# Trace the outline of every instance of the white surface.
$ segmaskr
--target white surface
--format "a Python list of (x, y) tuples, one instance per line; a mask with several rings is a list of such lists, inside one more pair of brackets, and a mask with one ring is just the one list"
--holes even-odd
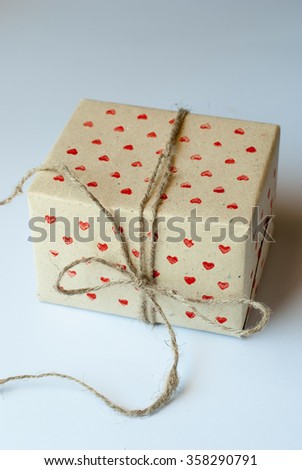
[[(302, 282), (301, 99), (301, 1), (219, 1), (65, 0), (6, 0), (0, 2), (1, 109), (0, 114), (0, 198), (5, 197), (27, 169), (40, 164), (81, 97), (167, 108), (177, 103), (189, 106), (194, 112), (279, 123), (282, 127), (282, 136), (278, 194), (277, 242), (271, 251), (258, 298), (270, 304), (275, 312), (268, 329), (246, 341), (188, 330), (176, 329), (181, 354), (180, 369), (181, 383), (178, 395), (170, 405), (151, 418), (128, 419), (114, 413), (76, 385), (54, 380), (8, 385), (0, 389), (0, 449), (153, 449), (242, 448), (301, 449), (302, 423), (301, 378)], [(32, 250), (27, 238), (28, 215), (26, 197), (20, 197), (12, 205), (0, 208), (1, 225), (0, 238), (1, 267), (0, 302), (0, 376), (58, 370), (80, 376), (123, 405), (136, 407), (148, 404), (163, 383), (162, 378), (170, 363), (170, 351), (165, 341), (167, 334), (163, 327), (151, 329), (137, 321), (39, 303), (36, 297)]]

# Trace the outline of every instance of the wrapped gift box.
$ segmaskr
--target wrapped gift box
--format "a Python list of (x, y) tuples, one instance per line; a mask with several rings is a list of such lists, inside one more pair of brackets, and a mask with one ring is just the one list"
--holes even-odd
[[(171, 171), (172, 176), (159, 208), (158, 240), (156, 244), (156, 263), (153, 276), (157, 284), (192, 299), (253, 298), (260, 278), (269, 243), (264, 239), (257, 242), (251, 237), (258, 227), (253, 222), (257, 214), (261, 220), (273, 213), (279, 141), (279, 127), (275, 125), (200, 115), (190, 113), (186, 118), (180, 133)], [(177, 112), (89, 100), (84, 99), (79, 105), (46, 160), (46, 166), (65, 164), (70, 170), (106, 208), (120, 216), (120, 227), (129, 242), (134, 265), (139, 262), (137, 219), (140, 204), (157, 161), (168, 140)], [(61, 173), (41, 172), (35, 178), (29, 190), (32, 234), (37, 270), (38, 296), (43, 301), (132, 317), (140, 317), (140, 297), (137, 289), (131, 286), (109, 286), (110, 281), (122, 279), (123, 273), (93, 262), (83, 264), (71, 269), (64, 278), (64, 287), (69, 290), (107, 282), (109, 288), (74, 296), (62, 296), (54, 288), (59, 272), (75, 259), (94, 256), (122, 265), (120, 243), (109, 222), (104, 220), (95, 204)], [(202, 314), (214, 320), (216, 326), (210, 326), (181, 303), (157, 294), (157, 300), (172, 324), (198, 329), (220, 332), (219, 326), (223, 324), (235, 329), (245, 328), (248, 306), (234, 304), (230, 305), (204, 304), (198, 308)], [(151, 208), (155, 198), (153, 194), (144, 212), (147, 254), (150, 247)]]

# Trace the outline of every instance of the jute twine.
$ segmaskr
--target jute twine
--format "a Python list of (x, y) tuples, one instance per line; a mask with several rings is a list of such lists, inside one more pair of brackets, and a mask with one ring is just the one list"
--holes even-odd
[[(91, 200), (109, 219), (119, 237), (120, 246), (126, 270), (123, 270), (115, 264), (95, 256), (76, 260), (63, 268), (58, 277), (55, 287), (56, 291), (63, 295), (72, 296), (100, 290), (113, 286), (128, 285), (136, 288), (140, 291), (141, 302), (140, 315), (142, 320), (148, 323), (155, 324), (156, 313), (161, 317), (169, 333), (173, 355), (173, 362), (166, 379), (164, 388), (159, 397), (147, 407), (140, 409), (129, 409), (116, 403), (85, 382), (67, 374), (55, 372), (11, 376), (0, 380), (0, 385), (15, 381), (30, 379), (39, 379), (49, 377), (55, 377), (68, 380), (79, 384), (105, 403), (114, 410), (129, 417), (150, 415), (168, 403), (176, 389), (179, 382), (177, 370), (179, 355), (175, 332), (157, 300), (156, 293), (183, 304), (201, 318), (206, 323), (224, 332), (247, 337), (263, 329), (268, 322), (271, 312), (270, 308), (264, 304), (247, 298), (228, 298), (220, 300), (199, 300), (187, 298), (175, 291), (158, 286), (153, 277), (156, 254), (156, 219), (161, 201), (161, 195), (165, 190), (172, 175), (170, 168), (175, 151), (179, 133), (188, 111), (184, 109), (179, 109), (168, 142), (164, 151), (159, 157), (147, 188), (139, 207), (139, 222), (142, 230), (144, 221), (143, 215), (145, 208), (158, 182), (157, 192), (152, 208), (152, 234), (150, 262), (146, 263), (145, 244), (140, 236), (140, 255), (138, 269), (131, 260), (129, 245), (124, 234), (120, 230), (114, 215), (95, 197), (77, 177), (73, 175), (65, 165), (56, 165), (51, 167), (41, 166), (30, 170), (21, 180), (12, 193), (7, 199), (0, 201), (0, 206), (10, 203), (18, 194), (22, 193), (24, 183), (37, 172), (45, 171), (61, 173)], [(260, 312), (261, 318), (254, 327), (244, 330), (234, 329), (222, 324), (218, 324), (198, 311), (197, 306), (204, 303), (214, 305), (231, 304), (241, 304), (249, 306)], [(68, 290), (63, 287), (61, 282), (66, 272), (79, 265), (88, 262), (95, 262), (109, 267), (118, 272), (123, 274), (123, 279), (100, 285)], [(151, 313), (148, 319), (148, 313), (149, 309)]]

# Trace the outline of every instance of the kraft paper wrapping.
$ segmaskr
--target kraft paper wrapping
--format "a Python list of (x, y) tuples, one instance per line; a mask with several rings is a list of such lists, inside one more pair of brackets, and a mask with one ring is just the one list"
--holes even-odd
[[(170, 169), (173, 177), (162, 199), (159, 215), (162, 219), (159, 225), (154, 276), (157, 283), (165, 288), (174, 289), (184, 296), (197, 299), (250, 298), (254, 296), (267, 253), (268, 242), (251, 242), (252, 218), (257, 206), (261, 218), (273, 213), (275, 192), (280, 128), (276, 125), (199, 115), (190, 113), (186, 118), (181, 132), (173, 165)], [(140, 254), (137, 239), (133, 239), (133, 229), (141, 201), (158, 158), (168, 139), (176, 112), (103, 102), (84, 99), (79, 105), (46, 160), (45, 165), (65, 164), (110, 211), (120, 210), (121, 228), (129, 240), (134, 263), (138, 262)], [(139, 294), (135, 288), (127, 286), (109, 287), (101, 291), (69, 297), (58, 294), (53, 287), (60, 271), (74, 260), (82, 257), (99, 256), (114, 263), (122, 264), (121, 251), (109, 222), (100, 230), (99, 212), (90, 200), (62, 175), (43, 171), (36, 176), (28, 192), (31, 218), (41, 218), (35, 223), (32, 238), (39, 238), (37, 227), (47, 235), (43, 240), (34, 242), (39, 298), (43, 301), (126, 316), (139, 318)], [(171, 324), (198, 329), (219, 332), (219, 325), (224, 324), (235, 329), (243, 328), (247, 317), (247, 307), (240, 305), (204, 305), (198, 310), (216, 321), (218, 328), (211, 327), (181, 304), (165, 297), (156, 296)], [(88, 263), (71, 270), (64, 279), (64, 288), (75, 289), (119, 279), (123, 276), (104, 266)], [(231, 220), (236, 216), (244, 219), (247, 223), (235, 223), (236, 239), (249, 235), (247, 240), (239, 242), (234, 239)], [(192, 208), (200, 220), (194, 224), (194, 234), (189, 218)], [(151, 222), (152, 196), (144, 213), (147, 221)], [(150, 235), (146, 229), (146, 252), (150, 244)], [(218, 218), (210, 224), (209, 217)], [(101, 239), (104, 233), (110, 241)]]

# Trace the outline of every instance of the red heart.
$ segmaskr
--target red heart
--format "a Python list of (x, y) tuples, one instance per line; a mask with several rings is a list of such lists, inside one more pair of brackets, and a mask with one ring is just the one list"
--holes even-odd
[(155, 278), (159, 276), (160, 276), (160, 272), (156, 270), (153, 270), (153, 278)]
[(245, 131), (241, 128), (237, 128), (239, 129), (235, 129), (234, 132), (236, 134), (240, 135), (244, 135), (245, 133)]
[(195, 204), (201, 204), (202, 202), (203, 201), (199, 198), (194, 198), (190, 200), (190, 203)]
[(95, 293), (86, 293), (87, 297), (92, 300), (95, 300), (97, 296), (96, 295)]
[(250, 178), (246, 175), (241, 175), (237, 177), (237, 180), (240, 181), (248, 181), (249, 179)]
[(76, 276), (77, 272), (76, 274), (76, 271), (68, 270), (67, 272), (69, 276), (69, 277), (73, 277)]
[(170, 120), (169, 119), (169, 124), (171, 124), (171, 125), (175, 123), (175, 119), (174, 118)]
[(229, 246), (219, 245), (219, 247), (220, 251), (224, 254), (228, 253), (231, 249), (231, 247)]
[(87, 222), (79, 221), (79, 227), (83, 230), (87, 230), (90, 226), (89, 222)]
[(86, 171), (86, 167), (83, 165), (76, 167), (75, 170), (80, 171)]
[(73, 243), (73, 239), (70, 237), (63, 236), (62, 238), (66, 245), (69, 245)]
[(140, 255), (139, 251), (135, 249), (133, 249), (132, 252), (133, 255), (138, 258)]
[(199, 126), (201, 127), (199, 128), (204, 129), (211, 129), (211, 125), (208, 123), (206, 123)]
[(104, 161), (108, 162), (109, 161), (109, 157), (106, 155), (102, 155), (104, 156), (101, 156), (97, 159), (100, 161)]
[(124, 299), (118, 299), (119, 303), (124, 306), (128, 305), (128, 300)]
[(205, 170), (207, 171), (203, 171), (201, 174), (201, 176), (213, 177), (212, 176), (212, 172), (209, 170)]
[(182, 142), (187, 142), (185, 143), (190, 142), (190, 140), (188, 136), (184, 136), (180, 137), (179, 141)]
[(93, 122), (91, 121), (87, 121), (83, 123), (83, 126), (88, 127), (93, 127)]
[(45, 215), (45, 219), (48, 224), (51, 224), (55, 222), (56, 221), (56, 217), (55, 216)]
[(190, 247), (194, 246), (194, 242), (192, 240), (185, 238), (183, 241), (185, 245), (189, 248), (192, 248)]
[(98, 185), (99, 184), (95, 181), (90, 181), (92, 182), (88, 182), (87, 185), (89, 187), (97, 187)]
[(212, 144), (217, 147), (221, 147), (222, 146), (221, 142), (217, 141)]
[(220, 289), (223, 290), (227, 289), (229, 287), (229, 283), (227, 282), (222, 282), (220, 281), (217, 283)]
[(134, 148), (132, 144), (128, 144), (124, 146), (123, 149), (128, 150), (133, 150)]
[(157, 155), (161, 155), (164, 151), (164, 149), (158, 149), (156, 152)]
[(78, 150), (76, 148), (72, 148), (70, 149), (69, 149), (65, 152), (68, 154), (72, 155), (76, 155), (78, 154)]
[(202, 158), (199, 154), (195, 154), (191, 156), (190, 159), (192, 160), (196, 160), (200, 161)]
[(114, 128), (114, 131), (117, 132), (124, 132), (124, 130), (125, 130), (123, 126), (118, 126)]
[(222, 317), (217, 316), (216, 319), (220, 324), (224, 323), (228, 320), (226, 319), (228, 318)]
[(97, 145), (101, 145), (102, 143), (101, 139), (94, 139), (96, 140), (92, 140), (91, 143)]
[(178, 172), (178, 168), (173, 165), (172, 164), (169, 168), (169, 171), (172, 173), (177, 173)]
[(100, 279), (102, 282), (106, 283), (110, 282), (110, 278), (108, 278), (101, 276)]
[[(119, 232), (122, 233), (124, 232), (123, 226), (122, 228), (121, 225), (118, 229)], [(116, 229), (113, 225), (112, 230), (114, 233), (115, 235), (117, 233)]]
[(251, 147), (246, 148), (246, 152), (251, 153), (255, 153), (256, 152), (256, 148), (253, 146), (249, 146)]
[(224, 193), (225, 191), (223, 187), (221, 186), (219, 186), (215, 188), (214, 187), (213, 192), (218, 193)]
[(160, 198), (163, 200), (169, 199), (168, 198), (168, 197), (166, 193), (162, 193), (164, 194), (161, 194)]
[(101, 244), (103, 243), (98, 243), (97, 246), (98, 249), (102, 252), (106, 251), (108, 249), (108, 245), (105, 243)]
[(134, 167), (142, 167), (142, 163), (139, 161), (135, 161), (137, 162), (133, 162), (131, 165)]
[(156, 133), (152, 131), (153, 132), (149, 132), (147, 135), (148, 138), (156, 138), (157, 136), (157, 134)]
[(205, 301), (209, 300), (213, 300), (215, 298), (213, 296), (207, 295), (203, 295), (202, 298), (202, 300), (206, 300)]
[(50, 250), (50, 254), (55, 257), (59, 255), (59, 252), (58, 252), (54, 250)]
[(117, 264), (118, 267), (123, 271), (125, 271), (127, 269), (126, 265)]
[(191, 276), (185, 276), (184, 279), (187, 284), (190, 285), (194, 283), (195, 283), (196, 279), (195, 277)]
[(178, 262), (178, 258), (175, 256), (169, 256), (171, 255), (167, 256), (167, 259), (171, 265), (172, 265)]
[(137, 119), (143, 120), (147, 120), (148, 118), (148, 116), (144, 113), (140, 114), (137, 116)]
[(235, 162), (236, 161), (232, 158), (229, 158), (225, 160), (225, 163), (228, 164), (234, 164)]
[(63, 182), (64, 180), (64, 176), (62, 175), (56, 175), (58, 176), (54, 176), (53, 179), (56, 181)]
[(120, 178), (120, 176), (121, 176), (119, 172), (115, 171), (117, 172), (110, 173), (110, 176), (116, 178)]
[(191, 319), (195, 317), (197, 315), (193, 312), (187, 311), (185, 313), (187, 317)]
[(202, 263), (204, 267), (206, 270), (210, 270), (214, 268), (215, 266), (216, 265), (212, 262), (206, 262), (206, 261)]
[(106, 109), (106, 114), (109, 115), (115, 115), (116, 114), (116, 110), (114, 109), (108, 109), (107, 111)]
[(230, 203), (232, 204), (228, 204), (227, 207), (229, 209), (238, 209), (238, 205), (235, 203)]
[(122, 194), (128, 195), (131, 195), (132, 193), (132, 192), (131, 188), (125, 188), (120, 191)]
[(183, 183), (179, 186), (182, 188), (191, 188), (191, 184), (188, 182), (184, 182), (186, 183)]

